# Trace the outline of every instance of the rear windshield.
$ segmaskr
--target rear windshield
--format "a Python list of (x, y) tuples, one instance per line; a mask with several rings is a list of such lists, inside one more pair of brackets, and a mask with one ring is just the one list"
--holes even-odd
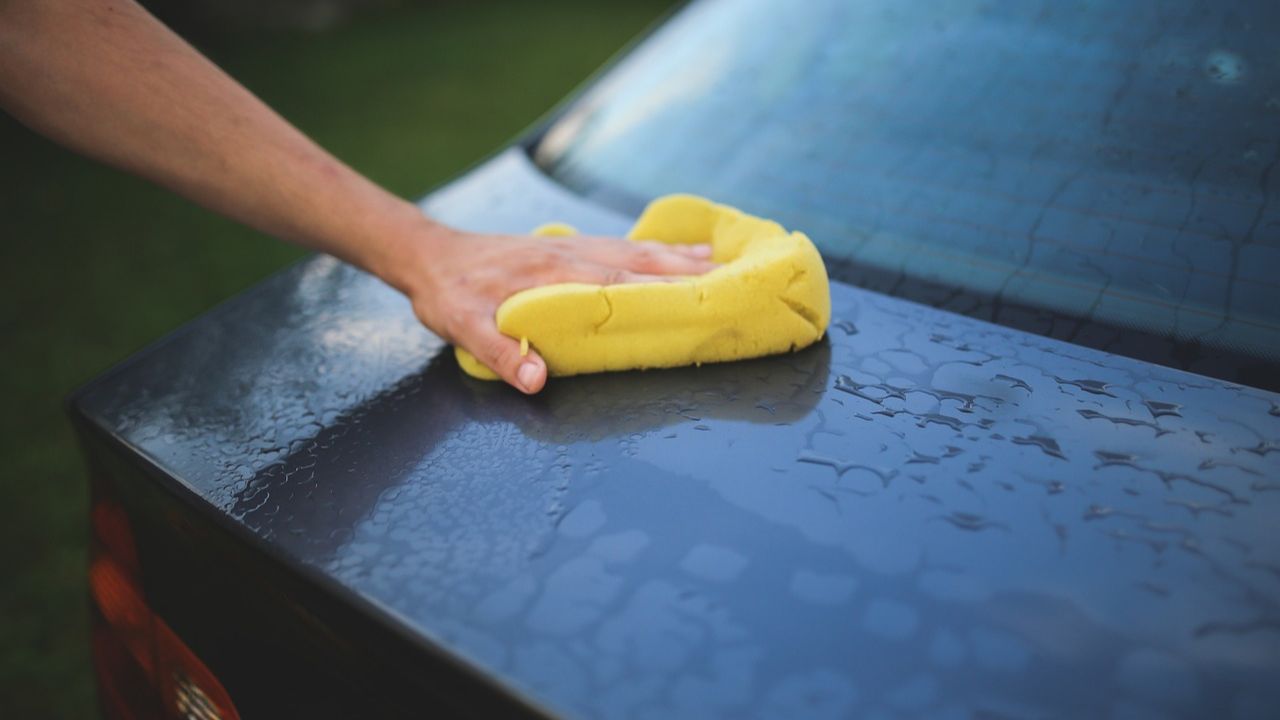
[[(707, 0), (692, 4), (617, 65), (550, 129), (536, 149), (536, 159), (552, 176), (581, 193), (634, 211), (650, 197), (671, 192), (697, 192), (807, 232), (821, 248), (835, 276), (901, 294), (927, 287), (933, 304), (1016, 325), (1123, 352), (1123, 335), (1141, 356), (1221, 376), (1233, 374), (1210, 366), (1229, 355), (1245, 368), (1234, 378), (1265, 386), (1270, 364), (1280, 360), (1280, 170), (1280, 2), (1181, 2), (1174, 0), (1080, 3), (975, 0), (766, 2), (762, 0)], [(1097, 327), (1121, 329), (1109, 340)]]

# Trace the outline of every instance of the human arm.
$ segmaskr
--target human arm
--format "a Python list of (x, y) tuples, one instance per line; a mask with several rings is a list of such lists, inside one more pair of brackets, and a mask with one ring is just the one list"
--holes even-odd
[(426, 218), (416, 206), (382, 189), (323, 150), (131, 0), (0, 0), (0, 105), (30, 127), (75, 150), (144, 177), (266, 233), (334, 255), (375, 274), (408, 296), (419, 318), (439, 335), (469, 350), (511, 384), (526, 392), (538, 392), (545, 382), (546, 367), (535, 351), (521, 358), (517, 341), (497, 333), (493, 313), (505, 297), (528, 287), (566, 281), (609, 283), (651, 279), (668, 274), (696, 274), (709, 269), (706, 248), (670, 248), (598, 238), (547, 239), (469, 234)]

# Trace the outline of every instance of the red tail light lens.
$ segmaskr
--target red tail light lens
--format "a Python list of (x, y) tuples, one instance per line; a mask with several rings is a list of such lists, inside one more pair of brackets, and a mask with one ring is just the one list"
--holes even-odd
[(104, 713), (107, 718), (173, 720), (239, 720), (239, 716), (224, 687), (180, 637), (147, 605), (140, 581), (140, 568), (129, 522), (121, 507), (95, 487), (92, 514), (92, 536), (89, 575), (90, 592), (94, 607), (92, 651)]

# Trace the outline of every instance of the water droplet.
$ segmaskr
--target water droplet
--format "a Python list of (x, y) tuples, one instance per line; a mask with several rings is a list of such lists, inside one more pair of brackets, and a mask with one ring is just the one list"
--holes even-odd
[(1143, 403), (1147, 407), (1153, 418), (1157, 418), (1165, 416), (1181, 417), (1180, 410), (1182, 406), (1180, 404), (1160, 401), (1148, 400), (1144, 400)]
[(1100, 450), (1093, 452), (1100, 462), (1094, 469), (1114, 465), (1131, 465), (1136, 460), (1136, 456), (1130, 454)]
[(864, 470), (877, 476), (881, 481), (883, 486), (887, 488), (892, 480), (897, 474), (897, 470), (875, 468), (871, 466), (855, 463), (847, 462), (813, 453), (809, 451), (802, 451), (797, 458), (797, 462), (822, 465), (830, 467), (836, 472), (838, 477), (842, 477), (846, 472), (856, 469)]
[(834, 326), (844, 332), (846, 336), (851, 336), (858, 333), (858, 329), (853, 322), (846, 320), (842, 320), (833, 324)]
[(1112, 397), (1117, 397), (1106, 390), (1111, 384), (1102, 381), (1086, 379), (1066, 379), (1053, 375), (1053, 379), (1061, 385), (1067, 385), (1076, 387), (1090, 394), (1101, 395)]
[(1280, 442), (1274, 441), (1260, 441), (1257, 445), (1250, 447), (1241, 447), (1232, 449), (1233, 452), (1238, 451), (1250, 452), (1256, 455), (1264, 457), (1273, 451), (1280, 451)]
[(1206, 74), (1212, 81), (1222, 84), (1234, 84), (1240, 82), (1246, 71), (1246, 65), (1244, 59), (1238, 54), (1223, 50), (1215, 50), (1208, 54), (1204, 63), (1204, 70)]
[(1047, 455), (1061, 459), (1066, 461), (1066, 457), (1062, 452), (1056, 440), (1047, 436), (1035, 435), (1025, 437), (1012, 437), (1012, 443), (1020, 445), (1029, 445), (1038, 447)]
[(963, 530), (974, 532), (978, 532), (988, 529), (1003, 529), (1007, 530), (1007, 526), (989, 520), (977, 514), (957, 511), (948, 515), (942, 516), (942, 519)]
[(1228, 517), (1234, 516), (1232, 512), (1223, 506), (1214, 505), (1176, 498), (1165, 500), (1165, 505), (1185, 507), (1193, 516), (1198, 518), (1203, 512), (1208, 512)]
[(998, 374), (993, 378), (997, 380), (1002, 380), (1010, 383), (1012, 387), (1025, 389), (1029, 393), (1033, 392), (1031, 386), (1024, 381), (1018, 378), (1003, 374)]
[(960, 432), (966, 424), (956, 418), (935, 413), (929, 413), (920, 416), (919, 427), (924, 427), (930, 423), (943, 425)]
[(1091, 505), (1086, 511), (1083, 517), (1084, 520), (1089, 521), (1108, 518), (1115, 513), (1114, 509), (1108, 506), (1096, 505)]
[(1157, 437), (1173, 432), (1163, 428), (1153, 422), (1138, 419), (1121, 417), (1110, 416), (1094, 410), (1088, 409), (1078, 409), (1076, 413), (1088, 420), (1101, 419), (1105, 420), (1117, 425), (1122, 425), (1138, 427), (1146, 427), (1152, 429)]
[(1218, 468), (1233, 468), (1255, 476), (1262, 475), (1258, 471), (1241, 464), (1226, 460), (1215, 458), (1210, 458), (1201, 462), (1197, 469), (1204, 470), (1208, 470)]

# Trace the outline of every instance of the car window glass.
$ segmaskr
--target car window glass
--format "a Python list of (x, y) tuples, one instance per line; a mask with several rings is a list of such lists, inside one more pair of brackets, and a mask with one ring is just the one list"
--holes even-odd
[(1002, 301), (1132, 328), (1195, 346), (1227, 348), (1267, 364), (1280, 358), (1280, 51), (1280, 3), (1176, 2), (1079, 3), (948, 0), (917, 2), (710, 0), (693, 4), (628, 56), (549, 130), (535, 156), (552, 175), (581, 193), (628, 206), (669, 191), (705, 194), (809, 233), (833, 265), (873, 269), (988, 297), (997, 322)]

